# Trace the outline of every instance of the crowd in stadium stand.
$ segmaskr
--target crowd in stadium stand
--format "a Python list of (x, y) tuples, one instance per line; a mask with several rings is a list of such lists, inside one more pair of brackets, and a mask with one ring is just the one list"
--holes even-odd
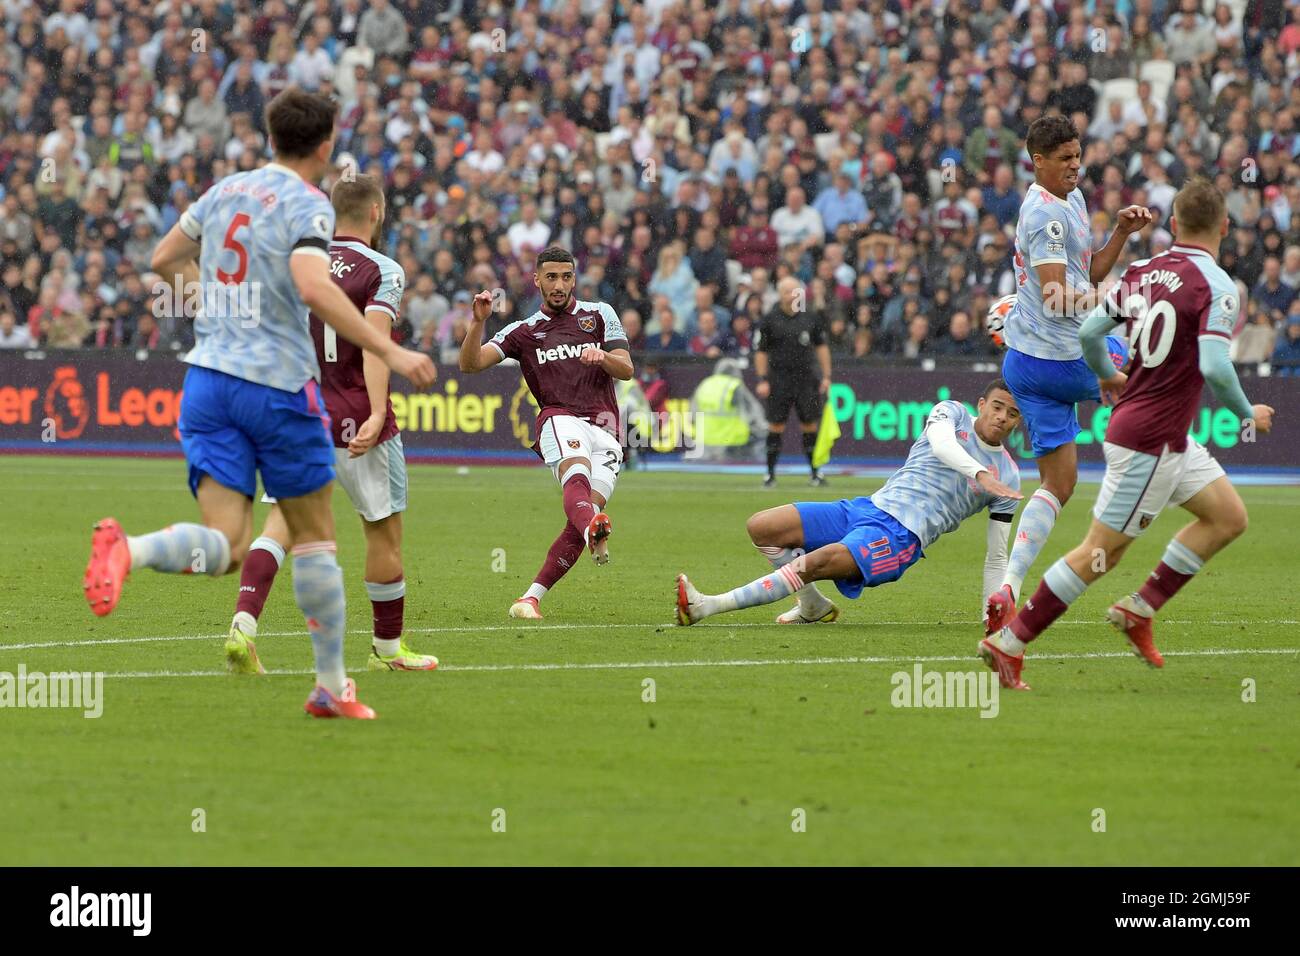
[(783, 276), (799, 277), (839, 356), (993, 356), (983, 324), (989, 302), (1014, 290), (1014, 223), (1033, 170), (1022, 140), (1032, 119), (1059, 110), (1083, 133), (1084, 189), (1099, 246), (1123, 204), (1150, 205), (1158, 221), (1131, 240), (1123, 264), (1168, 247), (1170, 200), (1189, 174), (1208, 174), (1227, 194), (1233, 225), (1221, 262), (1239, 282), (1249, 316), (1234, 353), (1239, 362), (1300, 361), (1300, 3), (1260, 0), (1213, 4), (1189, 0), (902, 2), (898, 0), (290, 0), (0, 0), (6, 19), (0, 54), (0, 345), (178, 350), (190, 344), (189, 322), (154, 307), (153, 244), (216, 178), (269, 160), (262, 109), (286, 85), (319, 91), (340, 103), (337, 165), (383, 176), (389, 208), (385, 247), (409, 277), (399, 334), (406, 342), (453, 362), (475, 290), (504, 289), (489, 332), (538, 308), (531, 257), (550, 242), (571, 248), (579, 261), (579, 298), (609, 300), (622, 316), (635, 351), (744, 356)]

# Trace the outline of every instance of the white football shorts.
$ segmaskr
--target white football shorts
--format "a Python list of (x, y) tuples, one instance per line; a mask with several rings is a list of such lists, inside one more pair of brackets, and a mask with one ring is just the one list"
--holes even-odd
[(609, 502), (623, 461), (622, 448), (618, 440), (607, 431), (585, 420), (572, 416), (552, 416), (543, 423), (539, 437), (539, 447), (545, 462), (559, 480), (559, 464), (564, 458), (585, 457), (590, 461), (592, 489), (602, 495)]
[(1182, 504), (1226, 473), (1205, 447), (1189, 438), (1184, 452), (1173, 452), (1166, 446), (1158, 456), (1133, 450), (1107, 441), (1103, 446), (1107, 466), (1093, 514), (1101, 523), (1132, 538), (1140, 536), (1163, 509)]
[[(357, 512), (367, 521), (375, 522), (405, 510), (407, 503), (407, 471), (401, 434), (399, 433), (356, 458), (351, 458), (346, 448), (335, 448), (335, 463), (336, 479), (348, 496)], [(275, 504), (276, 499), (264, 494), (261, 501)]]

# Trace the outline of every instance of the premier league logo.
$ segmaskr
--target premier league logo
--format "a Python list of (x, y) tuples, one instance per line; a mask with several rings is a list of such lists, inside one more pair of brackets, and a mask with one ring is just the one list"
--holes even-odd
[(580, 329), (585, 332), (592, 333), (595, 329), (595, 322), (594, 318), (587, 316), (582, 316), (578, 318), (578, 324)]

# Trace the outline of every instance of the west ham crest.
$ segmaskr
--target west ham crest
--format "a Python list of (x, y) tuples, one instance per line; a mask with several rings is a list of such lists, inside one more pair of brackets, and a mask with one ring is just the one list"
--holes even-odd
[(595, 322), (594, 318), (587, 316), (580, 316), (578, 319), (578, 324), (580, 329), (585, 332), (592, 333), (595, 329)]
[(567, 439), (567, 445), (572, 449), (579, 449), (581, 446), (581, 441), (573, 439)]

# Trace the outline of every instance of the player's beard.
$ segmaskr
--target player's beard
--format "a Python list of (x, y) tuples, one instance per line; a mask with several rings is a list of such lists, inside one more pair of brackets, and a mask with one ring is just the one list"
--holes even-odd
[(375, 228), (372, 234), (370, 244), (371, 248), (377, 252), (383, 252), (384, 229), (381, 221)]

